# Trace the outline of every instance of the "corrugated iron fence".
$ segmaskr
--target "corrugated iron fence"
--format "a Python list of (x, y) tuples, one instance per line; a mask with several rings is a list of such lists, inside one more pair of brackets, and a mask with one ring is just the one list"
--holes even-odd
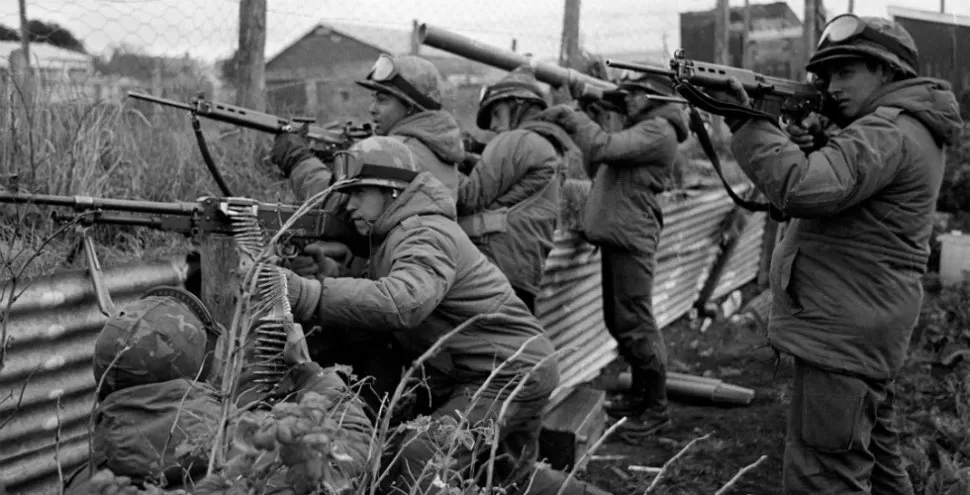
[[(5, 484), (9, 493), (57, 493), (59, 463), (65, 475), (88, 457), (88, 428), (95, 386), (91, 370), (94, 341), (106, 318), (98, 310), (92, 285), (84, 271), (60, 274), (35, 281), (13, 305), (8, 326), (11, 339), (0, 377), (0, 484)], [(538, 308), (543, 323), (562, 353), (560, 360), (562, 383), (552, 399), (557, 403), (569, 388), (592, 378), (615, 357), (615, 343), (605, 329), (602, 315), (600, 257), (599, 251), (572, 232), (559, 232), (547, 266)], [(734, 207), (724, 191), (716, 190), (690, 193), (686, 199), (671, 200), (664, 206), (665, 228), (661, 238), (653, 299), (658, 323), (662, 328), (691, 310), (716, 258), (723, 224)], [(184, 284), (188, 268), (184, 260), (169, 260), (105, 270), (106, 285), (117, 305), (133, 301), (152, 286)], [(712, 295), (719, 298), (757, 276), (764, 223), (764, 214), (751, 215)]]
[[(536, 305), (542, 322), (560, 351), (561, 385), (553, 394), (551, 408), (564, 398), (571, 387), (593, 379), (603, 367), (616, 358), (615, 342), (606, 330), (602, 313), (602, 296), (599, 251), (574, 232), (558, 232), (555, 246), (546, 264), (542, 293)], [(657, 258), (653, 297), (655, 314), (658, 325), (662, 328), (684, 315), (692, 308), (719, 252), (718, 247), (726, 219), (736, 207), (723, 189), (690, 192), (687, 198), (670, 200), (663, 206), (664, 222)], [(711, 296), (715, 300), (753, 280), (758, 274), (765, 220), (764, 213), (749, 213), (737, 245), (726, 264)]]
[[(98, 309), (93, 286), (85, 271), (72, 271), (33, 281), (12, 305), (7, 324), (9, 338), (6, 359), (0, 372), (0, 482), (10, 494), (43, 493), (58, 493), (60, 467), (64, 476), (88, 458), (88, 430), (96, 385), (92, 373), (94, 340), (107, 318)], [(138, 299), (147, 289), (162, 285), (183, 286), (188, 272), (187, 261), (177, 259), (112, 268), (104, 271), (106, 286), (116, 304), (122, 305)], [(3, 290), (1, 300), (6, 303), (9, 294)]]

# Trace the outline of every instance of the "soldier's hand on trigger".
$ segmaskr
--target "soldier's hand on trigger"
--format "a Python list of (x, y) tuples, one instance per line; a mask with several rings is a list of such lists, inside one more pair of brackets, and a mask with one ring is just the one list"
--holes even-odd
[(823, 131), (822, 125), (820, 120), (816, 114), (812, 114), (804, 122), (798, 123), (791, 123), (787, 125), (785, 130), (789, 135), (790, 139), (805, 153), (809, 153), (815, 150), (820, 144), (821, 139), (815, 139), (822, 137)]
[(306, 337), (301, 325), (297, 323), (287, 325), (287, 339), (284, 348), (283, 355), (285, 363), (291, 366), (295, 366), (306, 363), (311, 362)]
[(339, 277), (344, 273), (352, 257), (349, 247), (342, 243), (331, 241), (318, 241), (305, 247), (302, 255), (296, 257), (289, 263), (289, 269), (301, 277), (312, 278), (319, 280), (330, 277)]

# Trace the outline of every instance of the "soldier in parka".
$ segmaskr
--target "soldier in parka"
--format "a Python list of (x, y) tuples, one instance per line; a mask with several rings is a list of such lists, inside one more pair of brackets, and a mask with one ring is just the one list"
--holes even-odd
[[(918, 76), (919, 56), (911, 35), (897, 23), (885, 19), (847, 14), (830, 20), (806, 69), (819, 77), (818, 83), (830, 103), (827, 116), (842, 129), (826, 138), (820, 130), (793, 125), (782, 131), (774, 122), (756, 119), (726, 118), (733, 132), (732, 150), (741, 168), (775, 207), (792, 217), (772, 256), (770, 276), (772, 299), (768, 338), (774, 348), (795, 358), (783, 477), (784, 494), (856, 493), (912, 494), (894, 423), (894, 381), (900, 371), (923, 298), (921, 276), (926, 270), (935, 207), (944, 171), (945, 147), (956, 144), (962, 127), (957, 102), (947, 82)], [(737, 81), (732, 81), (733, 90), (717, 96), (747, 105), (749, 99)]]
[(592, 184), (586, 206), (584, 232), (590, 242), (600, 247), (602, 258), (604, 319), (608, 330), (617, 342), (619, 353), (631, 367), (632, 385), (630, 390), (612, 399), (606, 408), (611, 416), (628, 418), (621, 431), (629, 436), (650, 435), (669, 424), (666, 389), (667, 357), (665, 343), (654, 317), (652, 293), (657, 251), (663, 219), (657, 196), (662, 192), (679, 158), (678, 145), (688, 137), (688, 130), (680, 107), (651, 99), (650, 95), (672, 96), (673, 91), (668, 81), (649, 75), (638, 78), (622, 80), (618, 88), (624, 92), (628, 124), (623, 131), (609, 133), (584, 113), (567, 104), (553, 106), (539, 117), (556, 123), (566, 129), (582, 151)]
[(559, 196), (568, 160), (581, 160), (580, 151), (563, 129), (553, 123), (537, 120), (536, 116), (548, 106), (543, 91), (529, 67), (519, 67), (497, 83), (484, 88), (477, 115), (477, 127), (498, 133), (485, 147), (478, 162), (467, 177), (462, 178), (459, 188), (457, 208), (460, 225), (482, 252), (497, 265), (509, 279), (518, 296), (523, 300), (533, 313), (546, 259), (553, 246), (553, 239), (559, 216)]
[[(219, 391), (209, 382), (219, 371), (214, 355), (221, 332), (202, 302), (189, 293), (178, 288), (162, 287), (149, 292), (140, 299), (122, 307), (108, 319), (98, 336), (94, 347), (93, 376), (99, 387), (93, 425), (91, 470), (86, 466), (67, 479), (69, 495), (93, 493), (90, 479), (95, 472), (108, 470), (137, 484), (162, 484), (168, 489), (182, 488), (191, 491), (205, 478), (209, 462), (209, 447), (200, 450), (187, 448), (188, 444), (211, 440), (221, 420), (223, 407)], [(320, 394), (331, 408), (320, 412), (335, 417), (346, 436), (340, 442), (350, 460), (340, 468), (352, 479), (365, 474), (370, 456), (372, 425), (364, 414), (361, 403), (347, 388), (342, 378), (331, 368), (324, 369), (310, 360), (302, 328), (298, 325), (289, 325), (283, 361), (290, 367), (278, 390), (280, 397), (298, 398), (309, 392)], [(279, 489), (286, 489), (283, 473), (268, 482)], [(292, 489), (278, 493), (295, 494)]]
[[(408, 360), (414, 360), (434, 347), (438, 349), (419, 372), (430, 388), (431, 404), (422, 403), (436, 426), (462, 418), (474, 429), (501, 417), (496, 438), (476, 436), (471, 445), (455, 445), (452, 459), (466, 480), (487, 459), (490, 443), (499, 441), (496, 473), (503, 486), (535, 493), (556, 494), (565, 481), (565, 474), (536, 467), (542, 412), (560, 379), (554, 346), (498, 268), (486, 259), (456, 223), (455, 205), (447, 188), (428, 172), (423, 172), (414, 154), (398, 140), (377, 136), (357, 142), (335, 165), (341, 190), (351, 195), (347, 207), (358, 231), (371, 242), (370, 270), (366, 277), (303, 278), (292, 272), (286, 274), (294, 317), (305, 324), (354, 328), (361, 333), (390, 331)], [(435, 482), (436, 445), (431, 430), (411, 429), (400, 442), (401, 452), (382, 491), (427, 492)], [(565, 494), (604, 493), (574, 480), (566, 488)], [(476, 317), (483, 317), (445, 340), (450, 331)]]
[[(370, 108), (375, 134), (401, 140), (418, 158), (419, 165), (448, 187), (454, 200), (460, 175), (457, 166), (465, 157), (461, 131), (453, 116), (442, 109), (442, 77), (432, 63), (420, 57), (408, 55), (394, 57), (381, 55), (363, 80), (357, 81), (358, 85), (373, 91), (373, 99)], [(334, 360), (351, 365), (360, 373), (371, 378), (364, 393), (371, 410), (379, 409), (380, 400), (394, 390), (404, 364), (395, 359), (400, 355), (390, 342), (389, 336), (373, 333), (363, 338), (348, 328), (347, 332), (333, 333), (328, 343), (318, 342), (316, 336), (309, 337), (315, 359)], [(354, 273), (364, 268), (358, 263), (351, 269), (352, 261), (367, 259), (367, 240), (357, 235), (344, 210), (346, 198), (343, 194), (334, 194), (323, 206), (333, 213), (328, 224), (328, 237), (342, 242), (321, 242), (310, 244), (300, 256), (290, 262), (289, 267), (301, 276), (322, 277)], [(331, 183), (333, 175), (329, 167), (312, 154), (305, 138), (296, 132), (277, 135), (271, 155), (272, 160), (289, 179), (298, 199), (302, 201), (327, 188)]]

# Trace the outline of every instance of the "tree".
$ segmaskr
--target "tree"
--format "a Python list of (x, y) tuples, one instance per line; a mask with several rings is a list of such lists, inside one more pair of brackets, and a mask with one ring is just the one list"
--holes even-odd
[(19, 41), (20, 37), (16, 29), (13, 29), (1, 24), (0, 25), (0, 41)]
[(82, 42), (70, 31), (56, 23), (36, 20), (29, 20), (27, 24), (27, 29), (30, 36), (30, 41), (35, 42), (44, 42), (65, 49), (82, 53), (87, 53)]
[(239, 55), (238, 50), (235, 50), (229, 58), (219, 61), (219, 69), (220, 75), (223, 80), (231, 83), (235, 83), (238, 75)]

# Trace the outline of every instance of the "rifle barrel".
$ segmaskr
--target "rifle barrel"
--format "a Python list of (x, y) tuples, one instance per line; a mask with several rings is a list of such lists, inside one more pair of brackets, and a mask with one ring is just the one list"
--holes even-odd
[(188, 104), (165, 98), (155, 96), (143, 93), (135, 92), (128, 92), (128, 96), (135, 99), (141, 100), (164, 105), (189, 111), (194, 113), (195, 108)]
[(136, 200), (98, 198), (86, 196), (63, 196), (0, 192), (0, 203), (9, 203), (22, 204), (31, 203), (41, 205), (69, 207), (80, 210), (89, 209), (97, 209), (119, 211), (181, 215), (189, 216), (201, 211), (201, 207), (195, 203), (171, 202), (173, 203)]
[(674, 76), (674, 72), (665, 68), (629, 62), (625, 62), (608, 59), (604, 62), (608, 66), (620, 69), (644, 73), (649, 73), (663, 76), (672, 77)]

